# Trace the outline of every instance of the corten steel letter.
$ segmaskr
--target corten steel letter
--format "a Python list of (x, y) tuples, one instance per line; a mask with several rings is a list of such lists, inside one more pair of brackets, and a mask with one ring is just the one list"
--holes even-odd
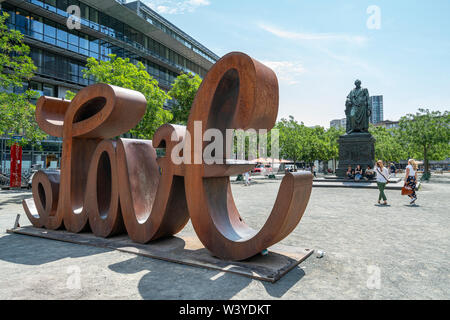
[(124, 228), (119, 199), (119, 185), (117, 173), (116, 148), (116, 141), (104, 140), (97, 147), (92, 157), (89, 170), (84, 204), (85, 204), (91, 230), (96, 236), (105, 238), (124, 232)]
[[(57, 183), (51, 183), (45, 187), (45, 178), (41, 176), (33, 180), (33, 189), (43, 188), (42, 197), (34, 195), (36, 202), (35, 206), (29, 206), (30, 201), (24, 201), (23, 204), (26, 212), (35, 226), (42, 224), (49, 229), (59, 229), (64, 225), (70, 232), (79, 232), (87, 228), (88, 222), (88, 214), (84, 205), (88, 174), (91, 159), (97, 147), (103, 139), (109, 139), (117, 136), (136, 126), (146, 112), (146, 98), (139, 92), (104, 84), (97, 84), (82, 89), (71, 102), (55, 98), (41, 97), (37, 103), (36, 118), (39, 127), (52, 136), (63, 138), (61, 169), (59, 180), (59, 197), (56, 210), (42, 210), (47, 204), (47, 197), (55, 194), (55, 188), (58, 188)], [(57, 198), (53, 195), (53, 201)]]
[[(171, 236), (182, 230), (189, 220), (189, 216), (185, 196), (183, 173), (183, 167), (174, 165), (171, 160), (170, 156), (174, 147), (184, 139), (186, 127), (166, 124), (159, 128), (155, 134), (153, 141), (132, 140), (122, 139), (118, 141), (117, 155), (118, 163), (118, 173), (120, 184), (120, 195), (123, 217), (129, 237), (135, 242), (144, 243), (166, 236)], [(158, 159), (155, 148), (166, 148), (166, 156)]]
[(24, 210), (30, 221), (35, 227), (41, 228), (45, 226), (49, 217), (54, 216), (56, 213), (58, 202), (60, 173), (56, 171), (48, 171), (50, 172), (39, 171), (34, 174), (32, 184), (32, 189), (33, 199), (24, 199), (23, 204)]
[[(186, 197), (192, 223), (200, 240), (212, 254), (224, 259), (243, 260), (255, 255), (286, 237), (299, 223), (308, 203), (312, 188), (312, 173), (288, 174), (284, 177), (273, 209), (267, 221), (258, 233), (243, 222), (232, 197), (229, 175), (249, 171), (255, 165), (235, 165), (231, 164), (219, 165), (191, 164), (185, 163), (185, 181)], [(272, 129), (276, 120), (278, 109), (278, 83), (275, 73), (267, 67), (243, 53), (233, 52), (225, 56), (214, 65), (205, 78), (194, 101), (186, 129), (193, 134), (195, 121), (202, 121), (202, 136), (207, 129), (214, 128), (219, 129), (225, 137), (227, 129)], [(192, 147), (190, 154), (184, 156), (190, 159), (202, 157), (204, 146), (199, 149)], [(228, 158), (224, 146), (224, 162)], [(195, 144), (193, 135), (191, 136), (191, 146)]]

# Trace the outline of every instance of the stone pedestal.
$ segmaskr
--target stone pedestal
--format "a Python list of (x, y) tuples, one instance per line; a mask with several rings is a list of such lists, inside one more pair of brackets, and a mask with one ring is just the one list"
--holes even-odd
[(339, 165), (336, 174), (339, 177), (344, 177), (350, 165), (354, 170), (357, 165), (361, 165), (361, 168), (365, 170), (369, 164), (374, 169), (375, 157), (375, 138), (369, 133), (353, 133), (341, 136), (338, 141), (339, 145)]

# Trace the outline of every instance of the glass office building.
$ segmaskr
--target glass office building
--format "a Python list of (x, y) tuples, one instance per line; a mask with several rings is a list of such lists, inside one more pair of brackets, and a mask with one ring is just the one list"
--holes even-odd
[(373, 124), (377, 124), (383, 121), (384, 121), (383, 104), (383, 96), (381, 95), (379, 96), (371, 96), (370, 99), (372, 108), (372, 112), (371, 123)]
[[(7, 0), (0, 3), (1, 11), (9, 13), (8, 27), (19, 31), (25, 35), (24, 41), (31, 49), (30, 55), (37, 67), (34, 77), (28, 83), (24, 83), (24, 89), (32, 89), (45, 96), (65, 97), (67, 89), (75, 92), (92, 83), (92, 79), (82, 78), (88, 56), (103, 60), (109, 60), (108, 54), (113, 54), (123, 58), (129, 58), (132, 63), (142, 62), (150, 75), (158, 81), (161, 88), (167, 91), (176, 77), (182, 73), (190, 72), (203, 77), (219, 57), (201, 44), (152, 10), (140, 1), (129, 2), (114, 0)], [(79, 9), (79, 20), (74, 18), (67, 12), (70, 5)]]

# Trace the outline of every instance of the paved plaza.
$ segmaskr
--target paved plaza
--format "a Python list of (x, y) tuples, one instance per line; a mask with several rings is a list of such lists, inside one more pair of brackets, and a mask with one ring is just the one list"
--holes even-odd
[[(0, 191), (0, 299), (248, 299), (252, 300), (263, 299), (448, 299), (450, 295), (450, 174), (434, 176), (432, 182), (423, 184), (418, 196), (417, 206), (411, 207), (407, 199), (396, 190), (387, 190), (390, 206), (376, 206), (378, 191), (370, 189), (324, 188), (314, 188), (306, 213), (298, 227), (282, 244), (326, 251), (322, 259), (312, 256), (275, 284), (267, 283), (236, 275), (170, 263), (109, 250), (5, 233), (13, 226), (17, 213), (21, 214), (21, 226), (30, 225), (21, 206), (22, 199), (32, 196), (28, 191)], [(259, 230), (272, 209), (281, 180), (256, 179), (249, 188), (240, 183), (233, 183), (234, 198), (242, 216), (248, 224)], [(193, 227), (189, 224), (181, 233), (187, 235), (193, 234)], [(74, 281), (74, 277), (79, 275), (80, 282)]]

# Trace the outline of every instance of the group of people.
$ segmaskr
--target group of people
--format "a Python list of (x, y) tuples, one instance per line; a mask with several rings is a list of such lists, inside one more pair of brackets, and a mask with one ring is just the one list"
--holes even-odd
[[(417, 183), (417, 179), (418, 163), (413, 159), (409, 159), (405, 174), (405, 187), (411, 188), (412, 192), (409, 196), (411, 200), (410, 203), (412, 205), (416, 203), (417, 197), (416, 193)], [(384, 191), (386, 186), (389, 182), (390, 174), (388, 169), (384, 165), (382, 160), (379, 160), (376, 165), (375, 174), (376, 172), (377, 183), (379, 191), (380, 191), (378, 200), (378, 204), (380, 204), (383, 199), (383, 205), (387, 205), (387, 198)], [(390, 168), (390, 169), (392, 174), (392, 168)]]
[(376, 174), (374, 170), (372, 169), (370, 165), (369, 164), (365, 170), (362, 169), (360, 165), (357, 165), (356, 169), (352, 169), (352, 168), (353, 167), (349, 166), (347, 171), (346, 174), (347, 179), (350, 179), (356, 181), (367, 180), (365, 181), (375, 178)]

